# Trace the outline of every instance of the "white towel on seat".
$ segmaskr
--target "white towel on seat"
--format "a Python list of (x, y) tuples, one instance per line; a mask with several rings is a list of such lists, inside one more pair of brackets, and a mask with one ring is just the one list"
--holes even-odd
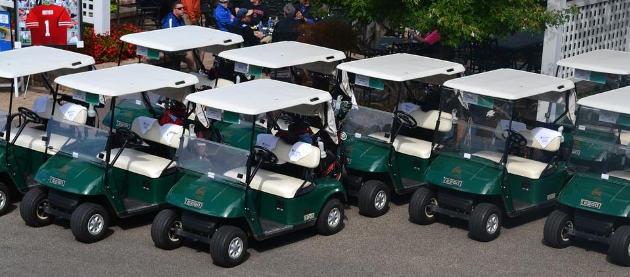
[(258, 134), (257, 137), (256, 145), (259, 146), (263, 147), (269, 150), (272, 150), (276, 148), (277, 143), (280, 138), (275, 136), (271, 134)]
[(531, 132), (534, 138), (543, 148), (547, 147), (551, 141), (557, 137), (561, 137), (562, 135), (560, 132), (553, 130), (541, 127), (538, 127), (533, 129), (532, 128)]
[(307, 156), (312, 152), (312, 148), (310, 144), (302, 142), (298, 142), (293, 145), (288, 155), (291, 162), (296, 162), (303, 158)]
[(168, 123), (160, 127), (160, 133), (166, 142), (167, 140), (169, 147), (172, 141), (173, 135), (177, 134), (182, 127), (183, 126)]
[(140, 127), (142, 134), (146, 134), (147, 131), (152, 127), (155, 122), (157, 122), (157, 119), (143, 116), (138, 117), (138, 118), (140, 125)]
[(49, 100), (50, 99), (46, 96), (42, 96), (38, 98), (37, 98), (34, 103), (32, 109), (32, 111), (37, 112), (45, 112), (46, 110), (47, 104)]
[(73, 121), (79, 113), (83, 110), (87, 110), (88, 109), (80, 105), (72, 103), (66, 103), (60, 107), (60, 110), (66, 119)]

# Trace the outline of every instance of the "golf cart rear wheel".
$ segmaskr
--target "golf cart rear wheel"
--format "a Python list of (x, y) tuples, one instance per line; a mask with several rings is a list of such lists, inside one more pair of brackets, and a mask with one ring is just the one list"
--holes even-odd
[(20, 205), (20, 214), (22, 218), (26, 224), (32, 227), (42, 227), (51, 224), (53, 220), (53, 216), (46, 213), (44, 209), (49, 206), (49, 204), (46, 191), (42, 188), (33, 188), (24, 196)]
[(611, 237), (610, 241), (609, 252), (610, 258), (616, 263), (623, 266), (630, 266), (630, 226), (622, 226), (617, 228)]
[(70, 224), (72, 233), (78, 241), (86, 243), (91, 243), (99, 241), (103, 239), (109, 226), (109, 217), (107, 211), (100, 205), (92, 203), (84, 203), (79, 206), (76, 209), (72, 214)]
[(408, 211), (410, 220), (415, 223), (423, 225), (427, 225), (436, 222), (438, 214), (429, 209), (433, 206), (437, 206), (438, 204), (437, 199), (431, 190), (425, 187), (421, 187), (414, 192), (410, 200)]
[(182, 242), (182, 238), (175, 233), (182, 228), (182, 224), (179, 215), (174, 211), (170, 209), (167, 209), (160, 212), (155, 218), (152, 224), (151, 229), (151, 236), (154, 243), (157, 247), (162, 249), (169, 250), (175, 249), (181, 246)]
[(11, 197), (9, 188), (3, 183), (0, 182), (0, 216), (6, 213), (7, 210), (10, 205), (10, 201)]
[(366, 216), (373, 217), (377, 217), (382, 215), (387, 212), (388, 208), (390, 193), (389, 187), (384, 183), (380, 181), (376, 180), (370, 180), (363, 184), (359, 191), (358, 200), (359, 212)]
[(239, 228), (232, 226), (226, 225), (218, 228), (213, 237), (210, 243), (210, 254), (215, 264), (224, 267), (233, 267), (240, 264), (243, 260), (247, 251), (247, 237), (244, 231)]
[(502, 214), (500, 209), (495, 205), (488, 203), (480, 203), (474, 207), (471, 213), (469, 221), (469, 233), (472, 238), (479, 241), (484, 242), (492, 241), (499, 236), (502, 223)]
[(337, 233), (341, 230), (343, 226), (344, 212), (344, 207), (340, 200), (334, 198), (330, 198), (326, 203), (322, 209), (319, 215), (317, 220), (316, 227), (318, 233), (324, 235), (331, 235)]
[(566, 213), (562, 211), (558, 210), (554, 210), (549, 216), (546, 221), (544, 227), (544, 240), (547, 244), (549, 246), (556, 248), (564, 248), (568, 247), (571, 243), (571, 237), (568, 233), (574, 226), (570, 216)]

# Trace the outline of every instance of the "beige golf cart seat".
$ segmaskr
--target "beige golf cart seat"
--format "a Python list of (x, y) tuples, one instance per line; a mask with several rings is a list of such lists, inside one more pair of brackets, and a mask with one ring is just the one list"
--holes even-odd
[[(507, 163), (506, 165), (508, 173), (532, 179), (539, 179), (547, 167), (547, 163), (545, 163), (534, 160), (516, 156), (508, 155)], [(554, 137), (545, 148), (537, 141), (529, 130), (524, 130), (518, 132), (527, 139), (527, 146), (533, 148), (551, 152), (559, 151), (562, 140), (561, 136)], [(503, 155), (502, 153), (494, 151), (480, 151), (471, 155), (490, 160), (496, 163), (499, 163)]]
[[(432, 142), (400, 135), (398, 135), (394, 141), (393, 144), (395, 151), (408, 155), (425, 159), (431, 158), (431, 148)], [(439, 113), (439, 111), (435, 110), (424, 112), (418, 109), (409, 114), (417, 121), (417, 127), (430, 130), (435, 130)], [(442, 113), (440, 125), (438, 131), (441, 132), (447, 132), (451, 130), (452, 126), (452, 115), (447, 113)], [(383, 132), (376, 132), (368, 136), (388, 143), (391, 139)]]
[[(172, 168), (177, 164), (169, 159), (147, 153), (126, 147), (115, 162), (114, 167), (125, 170), (151, 178), (159, 178), (165, 170)], [(140, 136), (144, 140), (159, 143), (174, 148), (179, 147), (180, 138), (184, 130), (182, 126), (171, 124), (160, 126), (157, 120), (152, 120), (142, 116), (137, 118), (133, 121), (131, 130)], [(119, 147), (111, 150), (111, 160), (113, 160), (115, 155), (119, 151)], [(141, 121), (148, 119), (147, 127), (143, 133)], [(105, 152), (101, 152), (102, 159), (105, 160)], [(172, 131), (168, 135), (166, 131)]]
[[(261, 191), (284, 198), (289, 199), (294, 198), (296, 194), (301, 187), (305, 188), (311, 185), (310, 181), (305, 184), (305, 180), (262, 169), (259, 169), (250, 184), (250, 187), (255, 190)], [(308, 155), (296, 161), (290, 161), (289, 154), (293, 146), (287, 143), (282, 140), (278, 140), (275, 148), (271, 151), (277, 156), (280, 161), (291, 163), (309, 168), (314, 168), (319, 165), (320, 157), (320, 148), (310, 145), (311, 149)], [(228, 171), (223, 175), (240, 181), (245, 182), (246, 167), (241, 167)]]

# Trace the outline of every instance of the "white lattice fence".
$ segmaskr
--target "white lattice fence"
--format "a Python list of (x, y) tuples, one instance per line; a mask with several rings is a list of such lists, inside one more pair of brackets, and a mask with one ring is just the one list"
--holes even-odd
[[(557, 66), (555, 64), (558, 60), (598, 49), (608, 49), (624, 51), (630, 50), (630, 35), (629, 31), (630, 25), (630, 0), (576, 0), (572, 1), (562, 0), (548, 0), (548, 8), (553, 9), (562, 9), (575, 5), (580, 10), (580, 14), (574, 16), (563, 26), (556, 28), (548, 28), (545, 34), (545, 42), (543, 52), (542, 73), (549, 75), (555, 75)], [(558, 76), (564, 78), (569, 78), (573, 76), (573, 69), (559, 67)]]

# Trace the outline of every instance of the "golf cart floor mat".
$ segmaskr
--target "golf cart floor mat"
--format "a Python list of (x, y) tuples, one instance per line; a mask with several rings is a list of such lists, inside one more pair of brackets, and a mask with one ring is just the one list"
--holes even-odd
[(155, 206), (157, 206), (157, 204), (152, 204), (138, 199), (130, 198), (129, 199), (128, 197), (123, 199), (124, 206), (127, 211), (131, 213), (132, 212), (143, 209)]
[(265, 235), (269, 235), (291, 229), (294, 226), (290, 225), (286, 225), (272, 221), (263, 219), (261, 217), (260, 221), (262, 230), (264, 231)]

